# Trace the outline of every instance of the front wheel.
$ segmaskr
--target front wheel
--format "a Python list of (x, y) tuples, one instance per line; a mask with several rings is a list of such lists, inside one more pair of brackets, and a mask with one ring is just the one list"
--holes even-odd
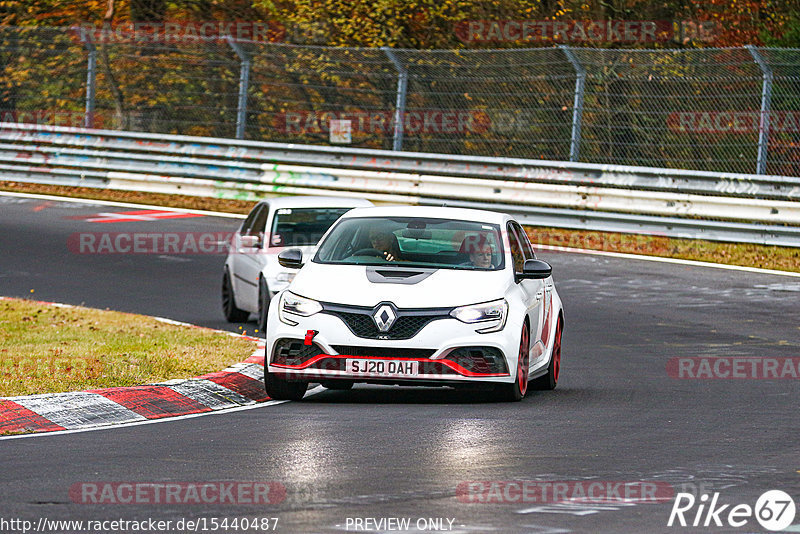
[(304, 396), (308, 387), (308, 382), (290, 381), (280, 378), (269, 372), (265, 363), (264, 379), (265, 390), (268, 396), (274, 400), (301, 400)]
[(240, 309), (236, 306), (233, 288), (228, 270), (226, 269), (223, 276), (221, 295), (222, 301), (223, 312), (227, 321), (233, 323), (246, 321), (249, 317), (249, 313)]
[(518, 359), (516, 377), (515, 381), (510, 384), (500, 384), (496, 386), (496, 393), (499, 400), (515, 402), (522, 400), (526, 395), (528, 387), (529, 356), (530, 346), (530, 332), (528, 323), (526, 321), (522, 329), (518, 354)]
[(559, 319), (557, 326), (553, 343), (552, 356), (546, 374), (532, 381), (532, 388), (538, 390), (552, 390), (556, 388), (560, 374), (561, 358), (561, 341), (563, 325), (563, 321)]

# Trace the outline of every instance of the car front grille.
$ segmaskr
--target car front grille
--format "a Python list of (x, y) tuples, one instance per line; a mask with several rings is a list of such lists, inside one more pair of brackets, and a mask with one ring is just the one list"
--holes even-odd
[(333, 348), (338, 354), (357, 357), (392, 358), (429, 358), (436, 351), (432, 349), (414, 349), (404, 348), (384, 347), (350, 346), (334, 345)]
[(383, 333), (378, 330), (371, 316), (367, 314), (349, 313), (340, 313), (335, 314), (346, 323), (348, 327), (356, 336), (371, 339), (378, 339), (384, 337), (388, 339), (400, 340), (409, 339), (416, 335), (424, 326), (430, 322), (433, 318), (422, 316), (412, 316), (398, 317), (391, 329), (387, 332)]
[(376, 325), (372, 315), (377, 308), (357, 307), (346, 306), (323, 303), (323, 312), (340, 318), (348, 327), (353, 334), (361, 338), (370, 339), (404, 340), (412, 338), (420, 332), (424, 326), (435, 320), (450, 318), (451, 308), (421, 309), (396, 309), (396, 320), (389, 330), (385, 332), (381, 332)]

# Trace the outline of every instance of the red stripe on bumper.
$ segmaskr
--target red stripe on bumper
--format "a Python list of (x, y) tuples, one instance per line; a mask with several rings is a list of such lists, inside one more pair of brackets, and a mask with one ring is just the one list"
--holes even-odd
[(0, 400), (0, 433), (13, 432), (43, 432), (65, 430), (65, 428), (52, 422), (32, 411), (12, 401), (6, 400)]
[(151, 419), (211, 411), (210, 407), (204, 405), (165, 386), (141, 386), (139, 387), (124, 387), (92, 390), (88, 390), (103, 396), (144, 417)]

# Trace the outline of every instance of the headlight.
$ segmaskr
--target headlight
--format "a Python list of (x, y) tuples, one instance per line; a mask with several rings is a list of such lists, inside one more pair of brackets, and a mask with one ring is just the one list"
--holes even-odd
[(288, 291), (284, 291), (281, 296), (279, 303), (279, 319), (285, 323), (293, 326), (299, 323), (291, 319), (292, 316), (298, 316), (307, 317), (315, 314), (321, 311), (322, 307), (318, 302), (292, 293)]
[(451, 316), (465, 323), (471, 324), (478, 323), (487, 323), (485, 327), (475, 330), (480, 333), (486, 333), (498, 331), (504, 328), (508, 314), (508, 302), (504, 299), (494, 301), (456, 308), (451, 312)]

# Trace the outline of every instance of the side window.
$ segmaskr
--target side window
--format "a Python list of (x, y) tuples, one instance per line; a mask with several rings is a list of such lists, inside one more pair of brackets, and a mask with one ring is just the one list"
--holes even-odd
[(266, 222), (269, 212), (269, 207), (265, 203), (257, 212), (253, 214), (254, 216), (249, 225), (243, 225), (242, 235), (253, 235), (260, 236), (264, 234)]
[(264, 205), (260, 204), (253, 209), (242, 224), (240, 231), (240, 234), (245, 235), (249, 235), (250, 231), (253, 226), (254, 222), (259, 215), (264, 211)]
[(515, 223), (511, 223), (513, 227), (516, 231), (519, 238), (519, 240), (525, 259), (536, 259), (535, 254), (532, 246), (524, 230), (520, 225)]
[(525, 259), (521, 244), (512, 224), (510, 222), (507, 227), (507, 228), (511, 253), (515, 272), (522, 272), (523, 266)]
[(266, 223), (269, 213), (269, 208), (266, 204), (258, 216), (257, 216), (251, 229), (251, 235), (258, 235), (263, 237), (265, 231)]

